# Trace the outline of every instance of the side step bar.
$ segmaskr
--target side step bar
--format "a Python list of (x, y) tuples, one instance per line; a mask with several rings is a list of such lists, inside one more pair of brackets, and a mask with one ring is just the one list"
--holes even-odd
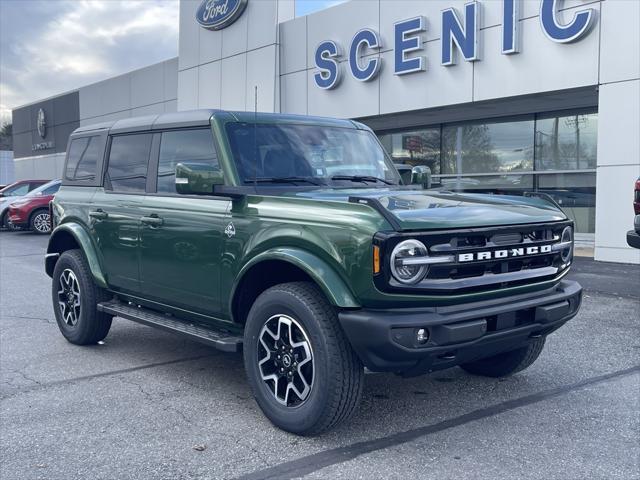
[(212, 329), (197, 323), (179, 320), (172, 316), (161, 314), (148, 309), (114, 299), (114, 300), (99, 303), (96, 308), (102, 312), (154, 327), (204, 343), (226, 352), (236, 352), (240, 350), (242, 343), (242, 337), (234, 334)]

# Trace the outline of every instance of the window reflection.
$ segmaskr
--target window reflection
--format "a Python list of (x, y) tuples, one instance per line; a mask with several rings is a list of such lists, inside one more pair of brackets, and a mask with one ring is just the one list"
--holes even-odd
[(529, 174), (525, 175), (467, 176), (445, 177), (441, 178), (441, 183), (444, 188), (454, 191), (466, 191), (476, 193), (490, 193), (516, 195), (522, 195), (524, 192), (533, 190), (533, 175)]
[(106, 189), (111, 190), (125, 192), (144, 192), (146, 188), (147, 171), (151, 147), (152, 135), (147, 133), (142, 134), (120, 135), (113, 137), (110, 149), (107, 171), (105, 177)]
[(534, 120), (499, 123), (487, 123), (445, 126), (442, 134), (443, 166), (443, 173), (478, 173), (528, 171), (533, 170), (534, 143)]
[(209, 129), (197, 129), (195, 130), (181, 130), (162, 133), (159, 156), (157, 183), (157, 192), (176, 193), (175, 170), (178, 163), (183, 162), (195, 162), (209, 165), (215, 169), (220, 169), (213, 141), (213, 137)]
[(434, 174), (440, 174), (440, 128), (427, 128), (427, 129), (408, 131), (408, 132), (384, 134), (380, 136), (380, 141), (389, 153), (396, 164), (405, 164), (413, 166), (428, 166)]
[[(380, 140), (396, 163), (430, 166), (435, 176), (433, 180), (449, 190), (483, 193), (522, 195), (526, 192), (538, 191), (549, 194), (574, 221), (577, 233), (593, 233), (595, 229), (595, 170), (597, 162), (597, 113), (573, 113), (552, 116), (547, 114), (528, 119), (516, 119), (512, 121), (485, 121), (446, 125), (380, 135)], [(581, 173), (553, 173), (553, 171), (581, 170)]]
[(564, 174), (544, 174), (538, 175), (538, 186), (537, 190), (549, 194), (558, 203), (569, 217), (574, 220), (577, 232), (584, 233), (595, 232), (595, 209), (596, 173), (574, 173), (568, 174)]
[(592, 169), (596, 168), (597, 142), (597, 114), (583, 114), (540, 119), (536, 123), (536, 170), (561, 170)]

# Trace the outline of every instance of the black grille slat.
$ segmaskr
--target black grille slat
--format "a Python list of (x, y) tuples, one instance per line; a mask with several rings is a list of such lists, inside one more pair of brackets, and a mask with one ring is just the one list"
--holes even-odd
[(447, 253), (456, 251), (461, 252), (476, 250), (480, 248), (501, 249), (546, 245), (554, 240), (552, 237), (533, 240), (524, 237), (520, 243), (497, 244), (489, 240), (479, 245), (470, 245), (465, 242), (461, 242), (437, 244), (432, 245), (429, 250), (435, 253)]
[[(490, 290), (529, 283), (533, 280), (540, 281), (556, 278), (561, 274), (561, 264), (560, 253), (555, 251), (535, 254), (526, 254), (526, 248), (551, 245), (560, 241), (560, 234), (567, 225), (572, 225), (571, 220), (544, 224), (443, 231), (437, 232), (405, 234), (401, 236), (395, 236), (390, 243), (387, 255), (398, 242), (409, 236), (423, 242), (428, 249), (431, 256), (453, 256), (453, 262), (431, 265), (424, 279), (416, 284), (410, 286), (401, 284), (388, 274), (386, 276), (386, 289), (440, 294), (444, 293), (457, 294), (477, 291)], [(494, 258), (494, 251), (509, 250), (508, 257)], [(460, 254), (474, 254), (473, 260), (464, 261), (458, 258)], [(479, 260), (477, 253), (491, 254), (491, 258)], [(512, 249), (523, 249), (524, 255), (513, 255)]]

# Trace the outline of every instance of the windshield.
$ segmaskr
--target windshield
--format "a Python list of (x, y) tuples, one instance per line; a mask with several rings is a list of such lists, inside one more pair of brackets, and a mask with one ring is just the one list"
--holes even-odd
[(378, 183), (383, 184), (399, 184), (400, 179), (394, 166), (373, 134), (369, 131), (345, 128), (313, 125), (269, 124), (229, 123), (226, 128), (239, 175), (242, 182), (249, 184), (254, 182), (279, 184), (286, 183), (299, 185), (364, 186)]
[(59, 180), (54, 180), (40, 186), (29, 192), (26, 196), (31, 197), (36, 196), (42, 194), (48, 195), (56, 193), (59, 188), (60, 182)]

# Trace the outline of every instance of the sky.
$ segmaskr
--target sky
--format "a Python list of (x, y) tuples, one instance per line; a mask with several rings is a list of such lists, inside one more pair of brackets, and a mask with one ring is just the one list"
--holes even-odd
[[(0, 124), (10, 121), (12, 108), (177, 56), (179, 0), (0, 0)], [(296, 0), (296, 16), (305, 15), (346, 0)]]

